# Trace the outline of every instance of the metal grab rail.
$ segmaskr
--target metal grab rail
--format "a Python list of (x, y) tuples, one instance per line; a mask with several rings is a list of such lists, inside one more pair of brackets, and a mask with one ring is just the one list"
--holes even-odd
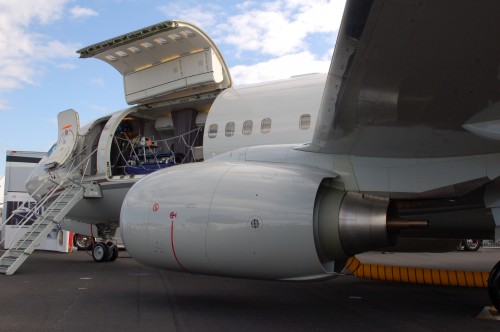
[[(34, 206), (30, 209), (27, 206), (28, 212), (21, 220), (21, 223), (16, 225), (20, 227), (14, 232), (13, 238), (15, 239), (22, 226), (24, 226), (34, 218), (36, 219), (41, 216), (36, 212), (43, 208), (46, 203), (59, 192), (65, 187), (66, 182), (70, 182), (73, 186), (77, 185), (83, 188), (82, 184), (84, 176), (80, 179), (80, 184), (71, 179), (82, 164), (87, 163), (85, 170), (91, 158), (97, 151), (97, 147), (76, 166), (71, 170), (77, 157), (84, 153), (86, 151), (82, 151), (72, 158), (72, 162), (66, 175), (61, 179), (59, 183), (56, 182), (50, 177), (44, 180), (35, 190), (32, 194), (32, 196), (36, 194), (50, 182), (54, 183), (56, 186), (50, 188), (40, 201), (36, 202)], [(13, 213), (13, 214), (0, 224), (0, 228), (2, 228), (17, 215)], [(37, 228), (39, 226), (32, 228), (29, 232), (30, 236)], [(61, 167), (55, 171), (56, 175), (58, 171), (65, 170), (65, 167)], [(20, 206), (23, 207), (28, 203), (28, 201), (23, 201)], [(0, 246), (5, 242), (6, 238), (4, 237), (0, 242)]]
[[(25, 233), (24, 239), (22, 238), (17, 241), (15, 247), (14, 245), (9, 248), (12, 250), (17, 250), (22, 247), (25, 243), (30, 241), (29, 240), (30, 236), (36, 231), (42, 229), (47, 226), (41, 223), (36, 223), (38, 224), (33, 224), (30, 230)], [(54, 211), (55, 207), (51, 208), (50, 210), (50, 205), (48, 209), (41, 214), (36, 216), (37, 219), (42, 218), (51, 220), (47, 217), (43, 217), (43, 213), (47, 215)], [(55, 202), (59, 199), (63, 199), (66, 197), (67, 193), (66, 194), (60, 193)], [(26, 219), (21, 226), (25, 225), (30, 219), (31, 221), (31, 217), (26, 217)], [(13, 239), (15, 239), (17, 234), (21, 228), (20, 226), (14, 233), (14, 235)]]

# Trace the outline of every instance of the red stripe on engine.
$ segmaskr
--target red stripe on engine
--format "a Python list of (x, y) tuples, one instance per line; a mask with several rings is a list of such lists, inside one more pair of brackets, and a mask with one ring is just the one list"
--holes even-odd
[(171, 245), (173, 254), (176, 261), (179, 266), (182, 270), (187, 271), (182, 265), (179, 260), (176, 254), (174, 243), (174, 221), (172, 218), (171, 223)]

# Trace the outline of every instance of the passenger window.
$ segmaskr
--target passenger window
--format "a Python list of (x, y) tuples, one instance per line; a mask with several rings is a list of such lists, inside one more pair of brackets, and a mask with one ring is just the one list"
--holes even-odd
[(218, 126), (217, 124), (211, 124), (209, 127), (208, 133), (208, 137), (211, 138), (215, 138), (217, 136)]
[(311, 120), (311, 116), (309, 114), (305, 114), (300, 117), (299, 126), (300, 129), (303, 130), (309, 129)]
[(266, 118), (262, 120), (261, 125), (261, 133), (269, 133), (271, 130), (271, 125), (272, 121), (271, 118)]
[(252, 120), (248, 120), (243, 123), (243, 129), (242, 131), (243, 135), (250, 135), (252, 132), (253, 125), (253, 121)]
[(230, 137), (234, 135), (235, 128), (235, 124), (234, 122), (230, 122), (226, 124), (225, 131), (225, 135), (226, 137)]

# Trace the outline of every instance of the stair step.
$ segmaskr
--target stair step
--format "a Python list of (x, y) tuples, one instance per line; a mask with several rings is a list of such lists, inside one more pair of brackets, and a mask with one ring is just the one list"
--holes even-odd
[[(0, 259), (0, 273), (9, 274), (13, 274), (28, 257), (33, 250), (38, 246), (43, 236), (55, 228), (56, 219), (62, 219), (71, 208), (75, 205), (77, 201), (83, 198), (83, 187), (70, 187), (59, 193), (59, 197), (54, 200), (41, 215), (35, 214), (32, 219), (36, 218), (31, 229), (17, 243), (12, 246), (17, 249), (7, 250)], [(82, 194), (79, 196), (75, 195)]]
[(40, 222), (38, 225), (48, 225), (52, 223), (52, 220), (50, 220), (46, 218), (41, 221)]
[(17, 257), (11, 257), (13, 258), (5, 257), (2, 260), (2, 266), (10, 266), (16, 261)]

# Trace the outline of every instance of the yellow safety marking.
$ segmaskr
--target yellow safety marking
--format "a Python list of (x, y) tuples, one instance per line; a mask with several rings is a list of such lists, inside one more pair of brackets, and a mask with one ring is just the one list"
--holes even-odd
[(374, 264), (366, 264), (361, 262), (354, 256), (350, 257), (346, 265), (347, 269), (357, 277), (377, 280), (430, 285), (441, 286), (455, 286), (462, 287), (485, 288), (488, 286), (488, 282), (489, 272), (466, 271), (454, 270), (447, 270), (412, 267), (404, 267)]

